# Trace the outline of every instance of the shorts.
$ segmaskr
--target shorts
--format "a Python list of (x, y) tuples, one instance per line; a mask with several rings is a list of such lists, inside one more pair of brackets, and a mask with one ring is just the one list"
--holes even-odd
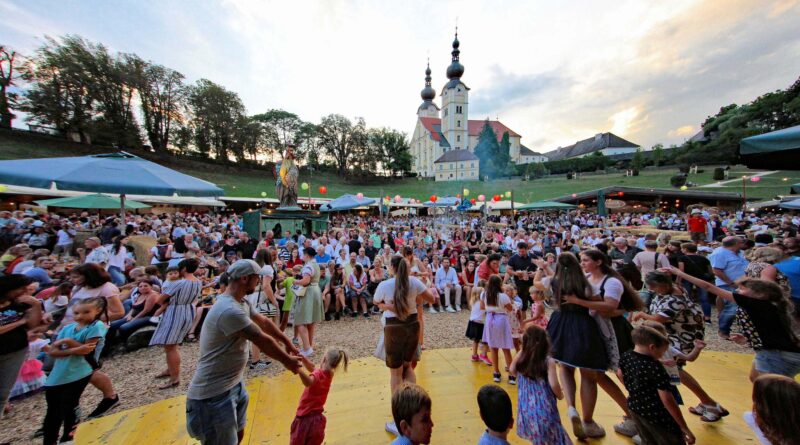
[(675, 428), (671, 428), (651, 422), (651, 421), (640, 416), (631, 410), (631, 417), (636, 425), (642, 444), (651, 445), (677, 445), (686, 443), (683, 434), (675, 423)]
[(313, 413), (305, 416), (295, 418), (291, 425), (290, 436), (290, 445), (322, 445), (325, 436), (326, 418), (322, 413)]
[(794, 352), (775, 350), (762, 350), (756, 350), (755, 361), (755, 368), (758, 372), (763, 373), (780, 374), (794, 379), (800, 372), (800, 353)]
[(693, 243), (698, 243), (702, 241), (705, 241), (707, 237), (705, 232), (690, 232), (690, 238)]
[(246, 423), (246, 413), (249, 400), (249, 396), (241, 381), (233, 388), (219, 395), (202, 400), (186, 399), (186, 414), (187, 430), (190, 436), (204, 444), (225, 445), (238, 445), (238, 432), (244, 430)]
[(395, 369), (400, 367), (405, 363), (409, 363), (414, 360), (419, 342), (420, 325), (416, 314), (410, 314), (403, 322), (395, 317), (386, 318), (386, 324), (384, 328), (384, 339), (386, 354), (386, 364), (388, 368)]

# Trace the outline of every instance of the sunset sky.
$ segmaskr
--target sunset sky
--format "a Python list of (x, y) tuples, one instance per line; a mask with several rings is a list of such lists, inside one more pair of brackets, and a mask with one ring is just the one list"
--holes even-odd
[(76, 34), (120, 52), (131, 52), (184, 73), (190, 82), (205, 77), (239, 93), (251, 115), (280, 107), (313, 122), (330, 113), (364, 117), (369, 126), (386, 126), (410, 133), (414, 126), (428, 56), (437, 94), (445, 83), (454, 28), (458, 24), (465, 75), (461, 78), (470, 88), (470, 119), (498, 118), (522, 136), (523, 145), (542, 153), (607, 130), (648, 148), (656, 143), (679, 143), (698, 131), (700, 122), (726, 104), (748, 102), (764, 92), (789, 87), (800, 75), (800, 0), (544, 1), (447, 2), (443, 1), (361, 1), (275, 2), (258, 0), (136, 1), (0, 1), (0, 42), (28, 55), (48, 36)]

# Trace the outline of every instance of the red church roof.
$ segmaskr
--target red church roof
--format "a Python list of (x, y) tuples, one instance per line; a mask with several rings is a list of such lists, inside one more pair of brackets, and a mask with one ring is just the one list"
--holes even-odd
[[(421, 117), (420, 120), (427, 131), (431, 134), (434, 141), (440, 141), (441, 119), (429, 117)], [(521, 136), (499, 121), (493, 120), (495, 121), (490, 120), (489, 124), (497, 136), (499, 142), (501, 140), (504, 133), (508, 132), (510, 136), (520, 137)], [(484, 120), (468, 120), (468, 134), (471, 136), (478, 136), (483, 128), (486, 121)]]

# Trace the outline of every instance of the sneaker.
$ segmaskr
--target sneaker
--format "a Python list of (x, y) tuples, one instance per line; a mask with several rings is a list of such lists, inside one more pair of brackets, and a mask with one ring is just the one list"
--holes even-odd
[(385, 430), (390, 433), (396, 436), (399, 436), (399, 431), (397, 428), (396, 424), (393, 422), (387, 422), (385, 425)]
[(499, 373), (493, 373), (493, 381), (497, 383), (501, 382), (501, 374)]
[(434, 307), (430, 307), (429, 312), (429, 313), (433, 314), (437, 314), (438, 312)]
[(481, 354), (480, 356), (479, 354), (479, 360), (484, 363), (488, 366), (492, 366), (493, 364), (491, 360), (485, 355)]
[(351, 318), (356, 318), (358, 316), (358, 312), (352, 311), (351, 314)]
[(456, 312), (452, 307), (448, 306), (446, 309), (446, 311), (450, 313), (454, 313)]
[(254, 363), (250, 363), (249, 367), (251, 370), (260, 371), (265, 370), (267, 367), (271, 362), (262, 360), (260, 360)]
[(619, 434), (629, 437), (633, 437), (637, 435), (638, 431), (634, 421), (628, 416), (624, 416), (622, 422), (618, 424), (614, 425), (614, 431)]
[(583, 429), (585, 434), (590, 438), (598, 438), (605, 437), (606, 433), (603, 427), (596, 423), (597, 422), (592, 421), (592, 422), (583, 424)]
[(473, 354), (471, 357), (471, 361), (473, 362), (477, 362), (481, 360), (477, 354)]
[(309, 349), (300, 351), (300, 354), (307, 358), (312, 355), (313, 355), (314, 352), (313, 348), (309, 348)]
[(588, 438), (584, 431), (582, 422), (580, 416), (577, 411), (575, 407), (569, 407), (568, 412), (568, 416), (572, 425), (573, 433), (577, 439), (582, 440)]
[(335, 312), (334, 315), (334, 320), (338, 321), (339, 319), (340, 321), (341, 313), (342, 312)]
[(512, 385), (516, 385), (516, 377), (512, 376), (509, 376), (508, 381), (509, 384)]
[(370, 318), (370, 316), (368, 312), (364, 312), (363, 314), (364, 318)]
[(298, 347), (300, 345), (300, 341), (299, 338), (295, 337), (292, 340), (292, 344), (296, 347)]
[(462, 310), (460, 306), (456, 306), (455, 310), (457, 311), (455, 312), (460, 312)]
[(329, 313), (325, 313), (324, 319), (326, 320), (324, 321), (331, 321), (332, 317), (331, 318), (331, 313), (327, 312)]
[(635, 445), (642, 445), (642, 441), (641, 437), (637, 434), (638, 435), (633, 436), (632, 440)]
[(114, 399), (108, 398), (103, 398), (94, 411), (92, 411), (86, 419), (92, 419), (103, 415), (116, 406), (120, 403), (119, 395), (115, 395)]

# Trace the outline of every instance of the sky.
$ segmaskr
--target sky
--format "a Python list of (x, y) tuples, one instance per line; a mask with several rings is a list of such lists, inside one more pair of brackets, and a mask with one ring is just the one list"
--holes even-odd
[(470, 87), (470, 119), (497, 118), (522, 136), (522, 144), (538, 152), (546, 152), (608, 130), (648, 149), (655, 144), (679, 144), (697, 132), (705, 118), (729, 103), (747, 103), (761, 94), (790, 86), (800, 75), (800, 0), (634, 0), (428, 1), (336, 0), (295, 2), (255, 0), (114, 1), (102, 0), (0, 0), (0, 42), (25, 54), (32, 54), (46, 36), (79, 35), (120, 52), (129, 52), (182, 72), (190, 83), (204, 77), (238, 93), (251, 115), (278, 108), (296, 113), (304, 120), (315, 122), (331, 113), (364, 118), (370, 127), (386, 126), (411, 134), (414, 129), (426, 62), (429, 57), (437, 98), (446, 81), (454, 30), (458, 25), (464, 83)]

